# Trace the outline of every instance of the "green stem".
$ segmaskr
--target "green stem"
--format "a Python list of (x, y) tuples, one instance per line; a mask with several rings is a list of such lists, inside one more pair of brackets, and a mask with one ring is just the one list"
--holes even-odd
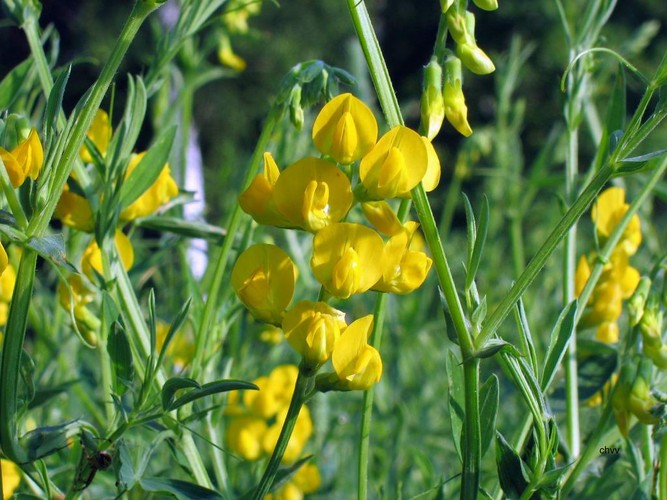
[(659, 470), (658, 491), (658, 500), (667, 500), (667, 433), (664, 433), (661, 439), (659, 457), (659, 462), (660, 466)]
[(465, 415), (463, 435), (463, 473), (461, 489), (461, 499), (477, 499), (479, 490), (481, 453), (481, 433), (479, 409), (479, 368), (480, 360), (476, 358), (471, 358), (464, 362), (464, 373)]
[(259, 484), (253, 493), (252, 500), (262, 500), (269, 491), (272, 485), (287, 447), (301, 409), (307, 398), (314, 388), (315, 378), (314, 374), (306, 372), (303, 366), (299, 366), (299, 375), (298, 375), (290, 405), (274, 450)]
[[(201, 321), (196, 336), (196, 346), (191, 377), (195, 379), (203, 368), (205, 354), (210, 343), (210, 333), (212, 329), (214, 314), (217, 310), (218, 298), (233, 244), (242, 219), (243, 213), (238, 203), (236, 203), (227, 226), (227, 235), (217, 259), (213, 276), (204, 308)], [(274, 105), (268, 117), (255, 149), (243, 183), (243, 190), (247, 187), (255, 176), (259, 168), (263, 154), (267, 147), (274, 130), (280, 119), (283, 111), (282, 106)]]

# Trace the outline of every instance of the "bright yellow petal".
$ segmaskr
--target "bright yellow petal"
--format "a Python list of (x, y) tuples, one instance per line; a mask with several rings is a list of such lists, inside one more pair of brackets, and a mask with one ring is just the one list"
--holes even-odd
[(0, 459), (0, 466), (2, 470), (2, 492), (3, 498), (7, 499), (10, 498), (18, 487), (21, 481), (21, 475), (19, 467), (14, 463), (8, 460)]
[(621, 217), (627, 211), (628, 205), (625, 204), (625, 190), (617, 187), (611, 187), (602, 192), (598, 197), (592, 208), (591, 216), (594, 223), (599, 234), (605, 238), (609, 236), (618, 222), (619, 218), (619, 211)]
[[(87, 138), (91, 140), (103, 158), (107, 151), (112, 135), (112, 129), (108, 115), (105, 110), (98, 109), (87, 133)], [(92, 163), (93, 159), (91, 154), (86, 146), (84, 144), (81, 148), (80, 153), (81, 160), (85, 163)]]
[(92, 232), (94, 229), (94, 220), (90, 204), (87, 199), (70, 191), (68, 186), (66, 185), (64, 190), (56, 207), (54, 214), (63, 224), (85, 232)]
[(7, 253), (6, 252), (3, 245), (0, 242), (0, 276), (3, 274), (7, 267), (9, 262)]
[(361, 206), (364, 213), (369, 222), (383, 235), (390, 236), (400, 233), (403, 229), (402, 225), (397, 216), (389, 204), (386, 201), (382, 200), (381, 201), (367, 202), (362, 203)]
[(431, 192), (438, 186), (441, 176), (441, 163), (436, 151), (432, 144), (427, 138), (422, 136), (422, 140), (426, 146), (428, 159), (426, 172), (422, 180), (423, 189), (427, 192)]

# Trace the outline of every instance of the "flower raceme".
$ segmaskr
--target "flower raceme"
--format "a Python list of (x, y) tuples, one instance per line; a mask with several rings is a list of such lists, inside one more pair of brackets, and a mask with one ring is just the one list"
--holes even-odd
[(26, 139), (20, 142), (15, 148), (10, 151), (0, 148), (0, 157), (4, 164), (12, 186), (16, 188), (22, 185), (28, 176), (36, 181), (43, 165), (44, 158), (44, 154), (42, 145), (36, 130), (33, 128)]
[[(603, 245), (629, 209), (629, 205), (625, 203), (625, 192), (623, 188), (613, 187), (607, 189), (599, 195), (593, 207), (591, 214), (599, 238)], [(631, 218), (630, 222), (624, 231), (620, 241), (616, 247), (621, 249), (628, 255), (634, 255), (642, 241), (641, 228), (641, 223), (639, 218), (636, 214)]]
[(297, 269), (287, 254), (277, 246), (269, 244), (257, 244), (248, 248), (240, 255), (235, 264), (231, 274), (232, 285), (239, 298), (255, 318), (261, 321), (277, 325), (281, 324), (283, 313), (293, 296), (297, 275)]
[[(161, 206), (167, 202), (172, 198), (178, 195), (178, 187), (175, 181), (171, 175), (169, 165), (165, 164), (159, 175), (153, 184), (131, 204), (121, 212), (120, 217), (122, 221), (127, 221), (147, 216), (153, 213)], [(126, 174), (126, 178), (129, 177), (146, 153), (144, 152), (132, 156), (127, 168)]]
[(337, 162), (343, 164), (348, 164), (358, 160), (369, 152), (377, 140), (378, 126), (371, 110), (361, 100), (346, 92), (329, 101), (322, 109), (314, 121), (312, 136), (316, 147), (322, 154), (330, 156)]

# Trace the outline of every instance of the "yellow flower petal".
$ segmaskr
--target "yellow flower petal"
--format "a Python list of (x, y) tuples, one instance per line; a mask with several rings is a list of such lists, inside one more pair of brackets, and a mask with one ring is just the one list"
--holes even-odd
[(56, 207), (54, 214), (63, 224), (85, 232), (92, 232), (94, 229), (94, 222), (93, 215), (90, 204), (87, 199), (70, 191), (68, 186), (66, 185), (64, 190), (61, 194), (60, 199)]
[[(103, 158), (107, 151), (112, 135), (112, 129), (108, 115), (104, 110), (98, 109), (87, 133), (87, 138), (91, 140)], [(80, 154), (81, 160), (85, 163), (93, 163), (93, 158), (86, 145), (85, 144), (81, 147)]]
[(284, 227), (289, 226), (289, 221), (277, 210), (273, 196), (275, 185), (280, 175), (279, 169), (271, 153), (267, 152), (264, 155), (264, 168), (262, 173), (256, 176), (248, 187), (239, 197), (239, 203), (242, 209), (247, 213), (252, 216), (255, 221), (261, 224), (271, 225), (279, 227)]
[(441, 164), (436, 151), (432, 144), (427, 138), (422, 136), (422, 140), (426, 146), (428, 159), (426, 172), (422, 180), (423, 189), (427, 192), (431, 192), (438, 186), (441, 176)]
[(250, 416), (232, 419), (226, 431), (227, 443), (232, 452), (236, 453), (246, 460), (254, 461), (262, 457), (263, 453), (262, 441), (268, 429), (267, 423), (262, 419)]
[(453, 82), (445, 81), (443, 89), (443, 96), (445, 103), (445, 116), (447, 120), (459, 133), (468, 138), (473, 132), (467, 120), (467, 109), (460, 79)]
[[(85, 250), (82, 257), (81, 266), (83, 272), (93, 281), (95, 281), (93, 270), (95, 270), (98, 274), (103, 275), (102, 255), (98, 246), (94, 239)], [(132, 267), (134, 260), (134, 253), (132, 245), (128, 237), (120, 230), (116, 230), (114, 240), (117, 249), (122, 263), (125, 269), (128, 270)]]
[(21, 475), (19, 467), (14, 463), (8, 460), (0, 459), (0, 464), (2, 471), (2, 498), (9, 499), (18, 487), (21, 481)]
[(36, 180), (43, 165), (44, 155), (42, 145), (36, 130), (33, 128), (26, 139), (20, 143), (10, 152), (0, 148), (0, 155), (7, 171), (10, 181), (15, 188), (21, 186), (29, 175), (34, 180)]
[(316, 147), (322, 153), (330, 156), (340, 163), (347, 164), (357, 160), (369, 152), (377, 140), (378, 126), (372, 112), (362, 101), (347, 92), (338, 96), (327, 103), (322, 109), (315, 120), (312, 137)]
[(332, 363), (342, 388), (349, 390), (367, 390), (380, 380), (382, 373), (382, 363), (379, 353), (366, 342), (371, 331), (373, 322), (373, 315), (368, 315), (357, 320), (348, 326), (342, 334), (334, 349), (332, 356)]
[[(171, 175), (169, 165), (165, 164), (158, 177), (152, 185), (129, 206), (122, 211), (120, 215), (121, 220), (126, 221), (147, 216), (153, 213), (172, 198), (178, 195), (178, 187), (175, 181)], [(144, 152), (132, 156), (126, 172), (127, 179), (146, 153)]]
[(389, 204), (385, 200), (380, 201), (366, 202), (361, 204), (362, 209), (369, 222), (383, 235), (390, 236), (400, 233), (403, 229), (403, 227), (397, 216)]

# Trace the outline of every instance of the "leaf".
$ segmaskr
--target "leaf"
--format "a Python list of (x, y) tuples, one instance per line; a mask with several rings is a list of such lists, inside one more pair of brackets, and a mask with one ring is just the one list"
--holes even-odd
[(34, 396), (28, 405), (28, 409), (34, 409), (44, 404), (60, 394), (65, 394), (69, 393), (72, 385), (79, 383), (79, 380), (69, 380), (56, 386), (42, 389), (37, 389), (34, 394)]
[(221, 499), (222, 497), (217, 492), (193, 483), (175, 479), (153, 478), (142, 478), (138, 481), (144, 491), (156, 493), (170, 493), (180, 500), (198, 500)]
[(617, 350), (606, 344), (592, 340), (582, 339), (578, 339), (577, 346), (578, 382), (579, 399), (583, 401), (591, 397), (602, 389), (616, 369), (617, 365)]
[(578, 302), (574, 300), (567, 305), (560, 314), (552, 331), (550, 339), (550, 344), (547, 352), (545, 366), (544, 370), (542, 374), (540, 388), (545, 392), (551, 383), (567, 349), (571, 338), (574, 332), (576, 314)]
[(166, 409), (169, 411), (173, 410), (204, 397), (211, 395), (234, 390), (260, 390), (255, 384), (249, 382), (238, 380), (230, 380), (232, 379), (212, 382), (202, 385), (198, 388), (189, 391), (185, 394), (171, 403)]
[(121, 142), (118, 158), (127, 158), (131, 153), (134, 148), (143, 124), (147, 105), (147, 92), (142, 78), (138, 76), (130, 76), (128, 78), (128, 89), (127, 100), (123, 117), (122, 126)]
[(22, 383), (19, 388), (19, 406), (23, 409), (28, 408), (30, 403), (33, 399), (35, 394), (34, 378), (35, 374), (35, 364), (27, 351), (22, 350), (20, 360), (19, 373)]
[(467, 270), (465, 289), (468, 290), (473, 282), (478, 270), (487, 236), (489, 217), (489, 203), (488, 198), (484, 195), (478, 226), (475, 237), (473, 249), (469, 259)]
[(484, 456), (492, 441), (495, 432), (497, 412), (499, 403), (499, 383), (496, 375), (492, 374), (482, 385), (480, 389), (480, 422), (482, 422), (481, 429), (481, 456)]
[(53, 264), (70, 272), (78, 272), (76, 268), (66, 259), (65, 244), (62, 234), (49, 235), (38, 237), (32, 237), (27, 241), (26, 246), (34, 250), (42, 257)]
[(24, 84), (32, 63), (32, 58), (29, 58), (24, 61), (15, 67), (4, 77), (0, 83), (0, 109), (4, 110), (9, 108), (24, 87)]
[(54, 426), (46, 426), (35, 429), (25, 434), (18, 439), (22, 447), (27, 453), (27, 461), (31, 462), (47, 456), (67, 447), (70, 438), (74, 436), (80, 432), (81, 425), (77, 419)]
[(176, 217), (160, 216), (151, 216), (135, 220), (137, 226), (164, 232), (168, 232), (191, 238), (199, 238), (211, 240), (219, 244), (226, 234), (226, 230), (220, 227), (200, 222), (182, 220)]
[(518, 351), (514, 345), (504, 340), (496, 338), (492, 338), (487, 341), (485, 345), (476, 351), (472, 356), (476, 358), (483, 359), (491, 357), (500, 352), (511, 354), (518, 359), (524, 356)]
[(467, 268), (469, 269), (472, 258), (477, 232), (476, 224), (473, 209), (469, 199), (465, 193), (462, 193), (463, 197), (464, 205), (466, 216), (467, 238), (466, 242)]
[(156, 181), (168, 159), (174, 141), (176, 130), (176, 125), (167, 128), (160, 136), (155, 143), (139, 162), (122, 186), (120, 193), (120, 202), (121, 210), (128, 207), (137, 199)]
[(48, 98), (44, 120), (45, 134), (47, 138), (51, 136), (56, 129), (58, 117), (62, 108), (62, 103), (66, 86), (71, 73), (71, 65), (68, 65), (66, 69), (59, 74), (55, 81)]
[(663, 149), (633, 157), (627, 157), (620, 160), (620, 162), (629, 163), (639, 163), (644, 162), (657, 157), (661, 156), (666, 153), (667, 153), (667, 149)]
[(113, 389), (116, 394), (120, 395), (124, 394), (134, 378), (134, 369), (132, 355), (130, 345), (125, 330), (118, 321), (114, 321), (111, 326), (107, 346), (107, 350), (112, 364), (113, 372)]
[(449, 350), (447, 356), (447, 361), (446, 366), (449, 392), (448, 401), (448, 406), (450, 418), (450, 423), (453, 441), (460, 460), (462, 459), (461, 444), (461, 439), (463, 431), (463, 421), (465, 417), (464, 408), (464, 397), (463, 392), (464, 388), (463, 371), (458, 359), (453, 351)]
[(515, 308), (514, 307), (515, 319), (516, 321), (520, 339), (526, 352), (524, 353), (528, 358), (535, 373), (538, 373), (538, 366), (536, 353), (532, 335), (528, 322), (522, 298), (519, 299)]
[(202, 386), (195, 380), (185, 377), (175, 377), (167, 380), (162, 387), (162, 403), (163, 409), (168, 410), (175, 399), (175, 393), (179, 390), (187, 388), (198, 388)]
[(501, 487), (507, 498), (511, 500), (520, 498), (523, 491), (527, 488), (528, 482), (524, 476), (521, 458), (518, 455), (505, 439), (500, 432), (496, 432), (496, 460), (499, 480)]
[(124, 439), (121, 438), (115, 442), (116, 453), (114, 455), (114, 466), (120, 487), (131, 489), (136, 482), (135, 472), (132, 460), (130, 456), (129, 451)]
[(182, 325), (187, 317), (187, 315), (191, 302), (191, 298), (188, 299), (181, 309), (172, 323), (166, 336), (160, 351), (156, 365), (156, 367), (162, 366), (161, 365), (166, 354), (169, 346), (174, 336)]

